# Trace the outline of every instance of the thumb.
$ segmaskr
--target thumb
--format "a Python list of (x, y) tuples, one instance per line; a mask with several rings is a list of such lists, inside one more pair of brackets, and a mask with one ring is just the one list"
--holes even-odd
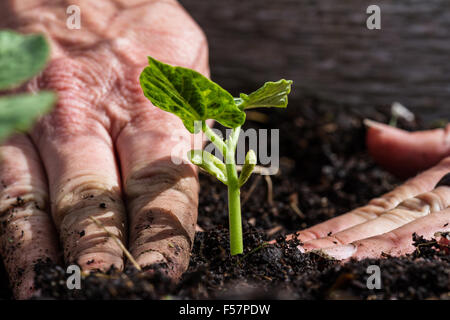
[(412, 176), (435, 165), (444, 158), (450, 155), (450, 124), (447, 125), (446, 129), (438, 129), (425, 131), (411, 132), (406, 131), (380, 123), (370, 120), (365, 120), (365, 124), (368, 128), (366, 140), (369, 153), (376, 162), (392, 173), (400, 177), (405, 178)]

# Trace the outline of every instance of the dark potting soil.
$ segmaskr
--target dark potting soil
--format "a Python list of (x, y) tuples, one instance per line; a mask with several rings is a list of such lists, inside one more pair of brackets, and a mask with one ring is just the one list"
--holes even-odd
[[(404, 257), (388, 257), (381, 259), (367, 259), (360, 261), (351, 261), (343, 265), (312, 253), (302, 254), (297, 248), (299, 243), (295, 241), (285, 242), (281, 236), (275, 244), (268, 245), (263, 239), (263, 232), (247, 226), (245, 234), (245, 241), (249, 247), (243, 256), (230, 258), (227, 252), (228, 242), (227, 229), (221, 229), (202, 233), (197, 237), (189, 269), (179, 283), (174, 283), (157, 269), (152, 274), (139, 272), (134, 269), (129, 269), (122, 273), (111, 270), (105, 274), (92, 274), (82, 279), (81, 290), (67, 290), (66, 282), (67, 276), (64, 269), (51, 263), (40, 262), (36, 267), (37, 276), (36, 281), (42, 293), (34, 299), (373, 299), (450, 299), (450, 258), (448, 241), (442, 243), (433, 239), (414, 238), (417, 251)], [(367, 267), (377, 265), (381, 272), (381, 289), (367, 289), (368, 276)], [(445, 234), (446, 239), (450, 239), (450, 234)]]
[[(249, 114), (250, 121), (245, 127), (280, 129), (280, 173), (269, 178), (253, 175), (242, 190), (242, 212), (244, 223), (244, 254), (237, 257), (229, 257), (227, 195), (226, 187), (204, 174), (200, 175), (201, 188), (198, 225), (205, 231), (197, 233), (189, 267), (180, 282), (174, 284), (159, 271), (144, 274), (131, 269), (120, 272), (111, 270), (105, 274), (92, 274), (82, 279), (82, 290), (66, 290), (66, 270), (49, 262), (39, 262), (36, 266), (36, 284), (41, 294), (35, 298), (66, 299), (207, 299), (223, 298), (326, 299), (450, 299), (450, 261), (448, 247), (431, 239), (414, 238), (417, 248), (413, 254), (402, 257), (351, 261), (343, 265), (313, 254), (303, 254), (297, 249), (298, 241), (283, 241), (285, 235), (318, 223), (362, 205), (374, 197), (389, 191), (401, 182), (374, 164), (367, 154), (365, 146), (365, 129), (361, 121), (366, 117), (383, 122), (389, 122), (389, 113), (383, 109), (367, 111), (332, 108), (311, 98), (300, 104), (291, 104), (287, 110), (271, 112), (265, 116), (258, 113)], [(381, 289), (368, 289), (366, 283), (369, 276), (366, 269), (370, 265), (378, 265), (381, 271)], [(400, 121), (399, 126), (408, 129), (426, 128), (420, 122), (407, 124)], [(1, 297), (10, 298), (10, 293), (0, 288)], [(271, 239), (278, 239), (275, 244), (266, 244)]]

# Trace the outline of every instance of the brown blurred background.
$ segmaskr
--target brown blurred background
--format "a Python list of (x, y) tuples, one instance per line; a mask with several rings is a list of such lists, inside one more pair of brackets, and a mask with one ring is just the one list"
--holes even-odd
[[(343, 1), (325, 0), (179, 0), (203, 28), (209, 40), (213, 79), (235, 94), (252, 90), (260, 86), (264, 81), (285, 78), (294, 80), (293, 100), (312, 96), (340, 105), (362, 107), (387, 106), (396, 100), (428, 119), (450, 118), (450, 0), (349, 0)], [(371, 3), (381, 7), (381, 30), (368, 30), (366, 26), (366, 9)]]

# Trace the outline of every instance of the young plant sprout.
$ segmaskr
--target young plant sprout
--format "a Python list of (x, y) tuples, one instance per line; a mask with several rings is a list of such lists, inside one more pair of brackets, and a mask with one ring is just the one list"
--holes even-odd
[[(220, 150), (224, 157), (225, 163), (210, 153), (203, 150), (192, 150), (187, 153), (190, 161), (218, 179), (228, 187), (229, 225), (231, 255), (243, 254), (243, 246), (240, 195), (240, 189), (249, 178), (256, 164), (257, 158), (253, 150), (248, 151), (240, 175), (236, 172), (235, 153), (241, 128), (245, 120), (246, 116), (244, 111), (248, 109), (269, 107), (286, 108), (291, 87), (292, 81), (282, 80), (275, 82), (266, 82), (263, 87), (248, 95), (242, 93), (239, 98), (235, 98), (228, 92), (212, 81), (195, 71), (186, 68), (169, 66), (148, 56), (149, 64), (140, 75), (140, 83), (146, 97), (157, 107), (165, 111), (173, 113), (179, 117), (188, 131), (193, 134), (203, 131), (207, 138)], [(207, 119), (212, 119), (231, 129), (231, 133), (225, 141), (215, 134), (206, 123)]]

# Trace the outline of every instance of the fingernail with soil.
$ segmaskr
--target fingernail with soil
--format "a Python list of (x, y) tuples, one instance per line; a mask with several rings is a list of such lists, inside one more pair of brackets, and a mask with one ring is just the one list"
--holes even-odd
[(333, 247), (317, 250), (326, 256), (332, 257), (333, 258), (337, 260), (344, 260), (350, 258), (355, 253), (357, 249), (355, 245), (351, 244), (336, 246)]
[(297, 245), (297, 249), (302, 253), (305, 253), (306, 252), (304, 248), (303, 247), (299, 245), (298, 247)]

